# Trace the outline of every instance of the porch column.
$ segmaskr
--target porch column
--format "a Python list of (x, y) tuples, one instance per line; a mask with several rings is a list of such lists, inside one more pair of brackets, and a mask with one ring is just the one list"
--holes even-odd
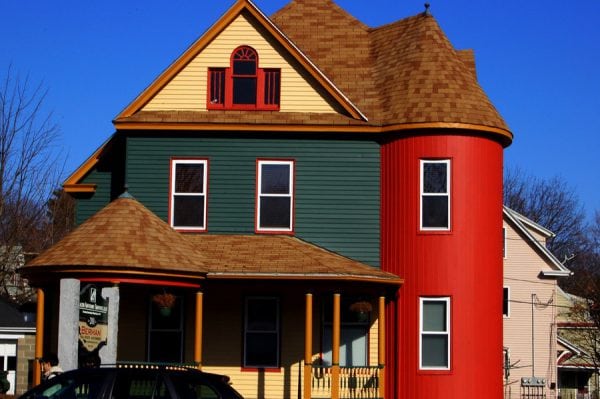
[(45, 294), (42, 288), (37, 288), (37, 302), (36, 325), (35, 348), (35, 357), (33, 367), (33, 381), (34, 385), (38, 385), (41, 381), (41, 367), (39, 363), (39, 359), (43, 356), (44, 325), (44, 321), (45, 315), (44, 311), (45, 309)]
[(340, 341), (340, 294), (336, 292), (333, 296), (333, 315), (332, 338), (332, 368), (331, 372), (332, 374), (331, 399), (339, 399), (340, 377), (339, 359)]
[(378, 355), (379, 377), (379, 397), (383, 399), (387, 398), (386, 397), (385, 376), (385, 343), (386, 339), (385, 332), (385, 297), (380, 295), (379, 299), (378, 314), (378, 331), (379, 335), (378, 342)]
[(313, 318), (313, 297), (311, 293), (307, 293), (305, 296), (305, 336), (304, 375), (304, 399), (311, 399), (312, 362)]
[(203, 291), (196, 291), (196, 306), (195, 325), (194, 348), (194, 361), (198, 369), (202, 369), (202, 344), (203, 322)]
[(60, 282), (59, 318), (58, 323), (58, 356), (60, 364), (64, 371), (78, 369), (78, 354), (77, 347), (79, 339), (79, 316), (80, 294), (80, 280), (69, 278), (62, 278)]

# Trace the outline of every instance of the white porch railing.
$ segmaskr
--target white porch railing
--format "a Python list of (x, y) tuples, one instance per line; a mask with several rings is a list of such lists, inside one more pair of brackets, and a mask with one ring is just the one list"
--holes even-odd
[[(340, 367), (339, 395), (340, 399), (377, 399), (383, 397), (379, 391), (380, 373), (383, 369), (376, 367)], [(327, 399), (331, 398), (332, 377), (331, 367), (317, 366), (313, 366), (312, 371), (311, 382), (312, 399)]]

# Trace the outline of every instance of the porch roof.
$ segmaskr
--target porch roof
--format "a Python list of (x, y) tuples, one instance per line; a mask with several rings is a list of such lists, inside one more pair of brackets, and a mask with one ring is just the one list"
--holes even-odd
[(259, 279), (345, 281), (359, 281), (398, 285), (402, 283), (402, 279), (395, 275), (345, 257), (294, 237), (274, 235), (238, 235), (186, 234), (177, 232), (155, 214), (129, 195), (125, 194), (113, 201), (52, 247), (28, 263), (20, 272), (35, 284), (67, 275), (77, 278), (120, 276), (169, 279)]
[(46, 274), (50, 272), (70, 273), (74, 275), (94, 273), (102, 275), (119, 273), (126, 274), (139, 274), (160, 276), (171, 275), (194, 275), (194, 278), (203, 278), (208, 270), (205, 257), (196, 251), (191, 243), (138, 201), (127, 195), (122, 195), (102, 209), (53, 246), (28, 263), (20, 272), (26, 277), (36, 281), (50, 278)]
[(292, 236), (276, 235), (188, 235), (187, 238), (194, 243), (195, 248), (210, 260), (209, 270), (207, 274), (207, 279), (279, 279), (371, 281), (399, 285), (404, 281), (396, 275), (348, 258)]

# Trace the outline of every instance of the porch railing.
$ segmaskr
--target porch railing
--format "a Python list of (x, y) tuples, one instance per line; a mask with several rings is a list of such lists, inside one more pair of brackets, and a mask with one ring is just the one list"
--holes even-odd
[[(378, 367), (340, 367), (340, 372), (339, 395), (340, 399), (376, 399), (381, 398), (379, 390), (379, 380), (382, 369)], [(331, 367), (319, 366), (313, 366), (311, 380), (312, 399), (322, 399), (331, 398), (332, 375), (332, 371)]]

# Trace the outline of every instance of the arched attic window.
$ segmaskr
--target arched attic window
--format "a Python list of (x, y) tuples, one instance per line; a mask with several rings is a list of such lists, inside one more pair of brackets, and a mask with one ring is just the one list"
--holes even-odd
[(233, 51), (230, 58), (230, 66), (226, 68), (208, 68), (208, 85), (207, 108), (212, 109), (272, 110), (279, 110), (280, 98), (280, 68), (259, 68), (259, 60), (257, 51), (248, 46), (240, 46)]

